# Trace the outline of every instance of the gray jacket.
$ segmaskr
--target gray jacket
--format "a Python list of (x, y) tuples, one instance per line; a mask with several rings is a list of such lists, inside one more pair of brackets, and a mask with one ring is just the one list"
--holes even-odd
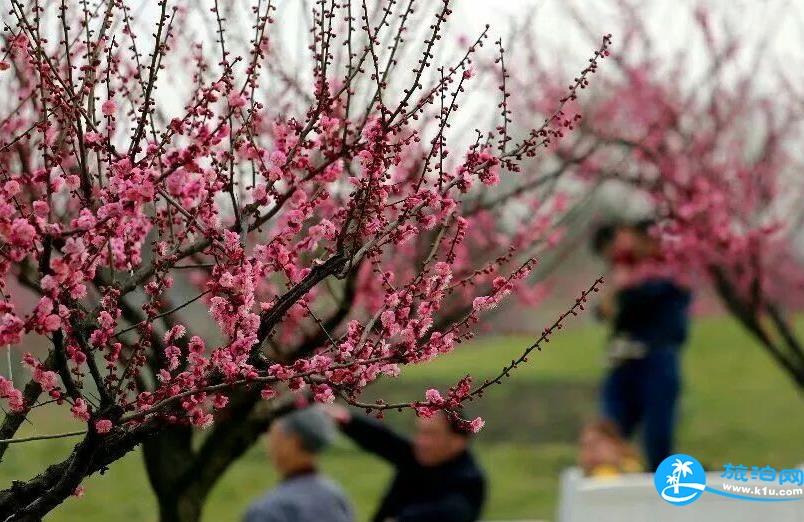
[(250, 506), (244, 517), (244, 522), (353, 522), (354, 518), (351, 506), (342, 490), (326, 477), (316, 473), (310, 473), (286, 479)]

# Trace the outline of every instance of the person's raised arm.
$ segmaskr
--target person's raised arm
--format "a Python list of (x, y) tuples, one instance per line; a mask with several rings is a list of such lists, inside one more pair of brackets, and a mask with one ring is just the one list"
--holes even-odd
[(397, 466), (412, 462), (413, 456), (411, 444), (407, 439), (395, 433), (377, 420), (359, 415), (354, 415), (345, 407), (338, 405), (330, 405), (327, 410), (343, 433), (354, 441), (362, 448), (379, 456)]

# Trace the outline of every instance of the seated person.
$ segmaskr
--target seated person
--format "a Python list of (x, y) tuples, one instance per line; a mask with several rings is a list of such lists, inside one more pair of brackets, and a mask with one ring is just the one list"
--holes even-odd
[(269, 455), (282, 480), (276, 487), (250, 506), (244, 518), (244, 522), (350, 522), (354, 520), (352, 509), (346, 497), (339, 487), (317, 471), (318, 454), (332, 441), (335, 431), (331, 418), (320, 407), (314, 406), (292, 412), (275, 420), (268, 433)]
[(588, 423), (582, 430), (580, 438), (580, 448), (577, 463), (587, 477), (599, 477), (614, 476), (624, 473), (633, 473), (642, 471), (642, 467), (635, 450), (619, 433), (617, 426), (611, 421), (603, 419)]
[(470, 434), (457, 419), (441, 411), (429, 418), (417, 417), (416, 433), (412, 441), (398, 435), (376, 420), (352, 414), (345, 407), (333, 406), (328, 409), (339, 424), (342, 431), (364, 449), (385, 459), (395, 467), (395, 476), (372, 520), (379, 522), (391, 520), (399, 522), (471, 522), (479, 518), (485, 497), (485, 479), (484, 474), (469, 451)]

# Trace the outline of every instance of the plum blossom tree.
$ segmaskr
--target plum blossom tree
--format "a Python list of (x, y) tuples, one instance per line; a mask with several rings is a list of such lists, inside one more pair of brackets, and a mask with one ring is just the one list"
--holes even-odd
[[(727, 310), (743, 325), (798, 387), (804, 387), (804, 343), (796, 333), (789, 313), (804, 303), (804, 255), (801, 250), (801, 202), (804, 195), (799, 147), (804, 116), (800, 96), (784, 70), (777, 69), (768, 42), (773, 35), (770, 29), (756, 45), (748, 45), (739, 30), (716, 18), (703, 5), (688, 14), (707, 58), (700, 77), (691, 73), (699, 69), (687, 48), (660, 59), (655, 41), (638, 8), (628, 2), (619, 2), (622, 42), (613, 54), (613, 67), (598, 79), (593, 95), (565, 109), (582, 111), (585, 117), (577, 133), (557, 146), (568, 151), (584, 146), (594, 150), (578, 167), (592, 181), (612, 180), (645, 196), (659, 219), (656, 233), (661, 237), (667, 267), (688, 278), (708, 280)], [(556, 73), (530, 48), (528, 66), (516, 69), (523, 74), (510, 80), (512, 84), (540, 85), (539, 95), (557, 90)], [(521, 96), (511, 102), (520, 112), (544, 100)], [(580, 11), (572, 13), (578, 26), (591, 37), (588, 21)]]
[[(425, 363), (470, 339), (481, 316), (511, 294), (528, 295), (527, 279), (539, 255), (552, 245), (571, 203), (554, 182), (576, 158), (569, 154), (546, 176), (534, 158), (578, 123), (564, 112), (607, 54), (610, 40), (606, 35), (586, 68), (554, 101), (537, 126), (518, 138), (508, 134), (511, 117), (502, 48), (497, 51), (502, 80), (497, 126), (471, 134), (450, 128), (473, 82), (473, 63), (488, 37), (488, 27), (447, 64), (441, 43), (451, 10), (448, 0), (423, 8), (415, 2), (315, 1), (310, 14), (309, 60), (288, 64), (281, 39), (270, 36), (278, 11), (271, 1), (158, 2), (152, 19), (123, 0), (71, 3), (10, 0), (0, 72), (5, 93), (0, 116), (0, 341), (10, 356), (35, 336), (47, 340), (45, 353), (21, 355), (31, 380), (0, 377), (0, 394), (9, 409), (0, 427), (0, 457), (13, 444), (56, 437), (81, 437), (68, 457), (27, 481), (16, 481), (0, 494), (2, 520), (26, 520), (43, 516), (81, 488), (81, 482), (143, 443), (146, 465), (164, 520), (198, 520), (207, 493), (221, 474), (257, 437), (289, 396), (329, 403), (337, 398), (375, 413), (408, 406), (422, 416), (455, 409), (504, 379), (585, 303), (601, 282), (598, 278), (535, 342), (491, 380), (476, 384), (466, 375), (447, 391), (430, 390), (407, 403), (361, 402), (361, 390), (382, 376), (395, 377), (408, 365)], [(14, 438), (32, 408), (64, 407), (86, 427), (76, 432)], [(529, 215), (512, 224), (504, 212), (512, 201), (526, 206)], [(422, 38), (412, 41), (409, 29), (424, 20)], [(483, 426), (479, 419), (460, 419), (474, 432)], [(199, 444), (193, 444), (194, 428), (207, 428)], [(34, 304), (26, 309), (23, 295), (35, 295)]]

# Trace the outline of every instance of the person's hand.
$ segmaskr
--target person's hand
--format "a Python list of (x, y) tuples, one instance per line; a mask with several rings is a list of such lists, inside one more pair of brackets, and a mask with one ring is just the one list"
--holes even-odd
[(342, 405), (338, 404), (327, 404), (325, 408), (326, 413), (332, 418), (334, 422), (340, 426), (348, 423), (351, 419), (352, 414), (347, 408)]

